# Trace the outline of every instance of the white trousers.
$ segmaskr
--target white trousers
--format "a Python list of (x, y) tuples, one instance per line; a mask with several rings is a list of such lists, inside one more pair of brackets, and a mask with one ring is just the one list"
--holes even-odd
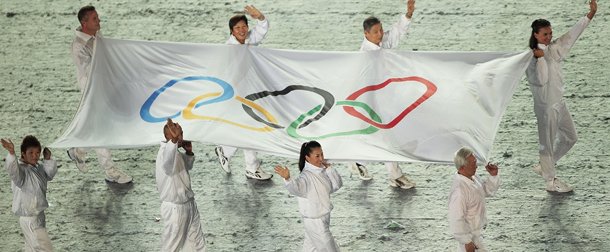
[(98, 163), (100, 167), (101, 168), (107, 171), (115, 166), (115, 165), (112, 159), (111, 154), (109, 149), (91, 148), (76, 148), (77, 149), (76, 151), (87, 153), (88, 153), (94, 150), (96, 152), (98, 159)]
[(340, 251), (339, 247), (331, 233), (329, 229), (330, 221), (330, 213), (317, 219), (303, 218), (303, 222), (305, 227), (306, 234), (305, 235), (305, 240), (303, 245), (302, 252), (335, 252)]
[(161, 206), (161, 213), (164, 224), (164, 228), (162, 234), (162, 252), (179, 252), (181, 249), (186, 252), (195, 251), (206, 251), (206, 243), (203, 234), (200, 222), (200, 215), (194, 200), (192, 200), (184, 204), (175, 204), (168, 202), (163, 202)]
[(534, 106), (534, 110), (537, 118), (539, 138), (540, 147), (539, 148), (541, 169), (543, 178), (548, 182), (554, 180), (556, 173), (554, 166), (558, 160), (568, 152), (577, 141), (577, 134), (572, 117), (564, 101), (563, 100), (550, 107), (542, 107)]
[[(249, 150), (243, 150), (244, 152), (246, 166), (246, 170), (255, 173), (256, 171), (260, 166), (260, 161), (257, 156), (257, 152)], [(225, 155), (229, 160), (234, 156), (238, 149), (238, 148), (227, 146), (221, 146)]]
[(46, 221), (45, 216), (43, 211), (38, 216), (28, 217), (21, 216), (19, 220), (24, 235), (25, 241), (25, 252), (50, 252), (54, 251), (50, 238), (46, 230)]
[[(403, 173), (397, 162), (384, 162), (388, 175), (388, 176), (390, 180), (394, 180), (399, 178), (404, 175), (403, 174)], [(371, 163), (369, 162), (356, 162), (358, 163), (365, 166)]]
[[(475, 243), (475, 246), (477, 246), (477, 249), (474, 251), (481, 252), (488, 252), (488, 251), (485, 247), (485, 243), (484, 245), (482, 234), (481, 236), (480, 231), (478, 231), (475, 236), (478, 241), (478, 242)], [(458, 242), (457, 249), (458, 252), (466, 252), (465, 245)]]

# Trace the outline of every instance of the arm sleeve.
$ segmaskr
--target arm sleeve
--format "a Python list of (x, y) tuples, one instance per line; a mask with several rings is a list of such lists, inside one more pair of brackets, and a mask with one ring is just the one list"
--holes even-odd
[(73, 59), (74, 64), (76, 65), (77, 71), (78, 84), (81, 89), (83, 89), (86, 83), (86, 79), (88, 74), (89, 68), (92, 58), (92, 53), (87, 49), (85, 45), (74, 42), (71, 48), (71, 55)]
[(190, 171), (193, 167), (195, 158), (194, 154), (193, 156), (189, 156), (185, 153), (179, 153), (181, 154), (185, 164), (185, 168)]
[(553, 50), (558, 54), (561, 60), (566, 55), (584, 30), (589, 24), (591, 20), (585, 16), (578, 21), (568, 32), (560, 37), (556, 40), (552, 42), (550, 46), (552, 50)]
[(500, 184), (500, 180), (499, 175), (495, 175), (497, 176), (489, 176), (485, 182), (484, 181), (484, 185), (486, 196), (486, 197), (495, 196), (496, 193), (499, 188)]
[(462, 194), (460, 190), (456, 192), (451, 194), (449, 200), (449, 217), (450, 229), (454, 238), (461, 244), (467, 244), (473, 241), (471, 231), (465, 219), (466, 213), (466, 209), (465, 198)]
[(52, 157), (48, 160), (44, 160), (43, 158), (43, 168), (45, 172), (47, 175), (49, 181), (52, 180), (57, 172), (58, 168), (57, 165), (57, 161), (55, 157)]
[(15, 154), (11, 155), (12, 154), (8, 154), (5, 160), (6, 164), (6, 170), (8, 173), (12, 181), (17, 187), (21, 188), (25, 180), (25, 171), (21, 169), (20, 168)]
[(382, 42), (386, 45), (381, 47), (386, 48), (387, 48), (391, 49), (397, 46), (399, 42), (405, 35), (410, 25), (411, 21), (410, 19), (407, 19), (405, 15), (401, 15), (399, 21), (393, 25), (391, 29), (384, 33), (384, 40), (387, 40)]
[(526, 73), (528, 81), (531, 85), (540, 86), (544, 86), (548, 81), (548, 65), (543, 57), (538, 58), (534, 58), (531, 60)]
[(161, 165), (163, 170), (166, 175), (171, 176), (174, 172), (175, 163), (177, 155), (177, 143), (174, 143), (170, 141), (169, 141), (163, 146), (162, 147), (162, 161)]
[(248, 36), (250, 40), (249, 43), (250, 45), (257, 46), (262, 41), (266, 34), (268, 30), (269, 24), (268, 19), (265, 15), (265, 19), (261, 21), (260, 20), (258, 21), (256, 26), (251, 30), (249, 32)]
[(340, 189), (342, 186), (342, 180), (335, 168), (331, 167), (325, 169), (327, 175), (330, 180), (331, 184), (331, 193), (333, 193)]
[(286, 188), (289, 192), (290, 193), (296, 196), (304, 198), (307, 198), (307, 181), (305, 177), (303, 176), (299, 176), (295, 179), (291, 178), (287, 181), (284, 179), (283, 181)]

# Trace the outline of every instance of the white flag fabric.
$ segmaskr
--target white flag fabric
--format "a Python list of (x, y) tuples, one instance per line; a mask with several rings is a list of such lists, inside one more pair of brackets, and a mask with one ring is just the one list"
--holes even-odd
[(298, 157), (301, 143), (314, 139), (321, 143), (326, 158), (333, 162), (350, 161), (396, 161), (453, 164), (453, 154), (462, 146), (472, 147), (478, 160), (486, 161), (503, 114), (532, 56), (532, 52), (415, 52), (388, 50), (364, 52), (338, 52), (279, 50), (245, 46), (136, 41), (99, 38), (96, 43), (89, 78), (79, 107), (72, 121), (64, 133), (51, 147), (133, 148), (154, 145), (165, 139), (162, 130), (168, 118), (180, 123), (188, 140), (233, 146), (288, 157)]

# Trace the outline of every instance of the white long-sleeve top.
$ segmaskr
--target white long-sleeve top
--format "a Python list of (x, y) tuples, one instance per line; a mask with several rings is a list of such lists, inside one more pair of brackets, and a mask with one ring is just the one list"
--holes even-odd
[(500, 182), (499, 176), (489, 176), (485, 182), (477, 175), (472, 176), (473, 181), (457, 172), (449, 194), (449, 219), (451, 232), (456, 240), (462, 244), (467, 244), (473, 241), (476, 246), (480, 239), (474, 239), (487, 222), (485, 202), (485, 197), (494, 196), (499, 188)]
[(591, 20), (585, 16), (578, 21), (567, 33), (554, 40), (547, 46), (543, 44), (538, 44), (538, 47), (543, 50), (545, 56), (538, 58), (533, 58), (527, 69), (526, 74), (533, 96), (535, 106), (549, 107), (561, 101), (564, 91), (563, 75), (561, 61), (569, 51), (575, 42), (589, 24)]
[[(246, 45), (250, 45), (255, 46), (259, 45), (265, 36), (268, 30), (269, 24), (268, 20), (265, 16), (265, 19), (261, 21), (257, 21), (257, 24), (254, 28), (249, 30), (244, 43)], [(241, 45), (241, 43), (236, 39), (234, 35), (231, 34), (229, 40), (224, 44), (229, 45)]]
[(320, 168), (306, 162), (303, 170), (300, 175), (296, 178), (291, 177), (288, 181), (284, 180), (284, 184), (287, 190), (292, 194), (298, 197), (298, 201), (301, 215), (305, 218), (310, 218), (315, 219), (327, 214), (334, 208), (330, 200), (330, 194), (338, 190), (342, 185), (342, 179), (336, 170), (332, 167), (324, 168)]
[(381, 42), (379, 46), (371, 42), (365, 37), (361, 47), (359, 51), (370, 51), (384, 49), (391, 49), (397, 46), (399, 42), (405, 35), (411, 23), (411, 19), (407, 19), (405, 15), (401, 15), (398, 22), (394, 24), (390, 30), (385, 31)]
[(87, 77), (89, 73), (93, 52), (93, 46), (95, 39), (103, 37), (101, 31), (96, 32), (95, 37), (82, 32), (82, 26), (79, 26), (76, 30), (76, 36), (73, 41), (71, 47), (71, 54), (75, 65), (77, 69), (77, 75), (78, 85), (82, 92), (83, 91), (87, 81)]
[(33, 166), (17, 159), (16, 155), (7, 154), (6, 160), (6, 169), (12, 181), (13, 200), (12, 211), (17, 216), (27, 216), (25, 217), (37, 216), (48, 207), (48, 203), (46, 199), (47, 182), (52, 180), (57, 171), (57, 161), (53, 156), (48, 160), (43, 160), (42, 164), (38, 163)]
[(192, 169), (194, 161), (194, 156), (189, 156), (178, 151), (178, 144), (170, 142), (161, 142), (156, 162), (156, 178), (157, 186), (161, 200), (165, 202), (170, 202), (176, 204), (182, 204), (186, 203), (194, 198), (194, 194), (191, 188), (190, 175), (188, 171)]

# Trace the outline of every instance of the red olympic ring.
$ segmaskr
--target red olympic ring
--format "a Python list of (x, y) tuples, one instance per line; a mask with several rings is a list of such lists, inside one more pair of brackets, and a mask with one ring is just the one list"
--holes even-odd
[(393, 82), (416, 81), (426, 85), (427, 90), (421, 97), (408, 107), (400, 114), (393, 120), (389, 124), (384, 124), (378, 123), (370, 119), (354, 109), (354, 107), (343, 107), (344, 111), (351, 115), (360, 119), (378, 128), (384, 129), (388, 129), (392, 128), (402, 120), (405, 116), (432, 96), (437, 90), (437, 86), (431, 82), (423, 78), (419, 77), (407, 77), (405, 78), (395, 78), (389, 79), (381, 84), (369, 86), (363, 88), (355, 92), (346, 98), (345, 100), (355, 101), (358, 97), (367, 92), (381, 89)]

